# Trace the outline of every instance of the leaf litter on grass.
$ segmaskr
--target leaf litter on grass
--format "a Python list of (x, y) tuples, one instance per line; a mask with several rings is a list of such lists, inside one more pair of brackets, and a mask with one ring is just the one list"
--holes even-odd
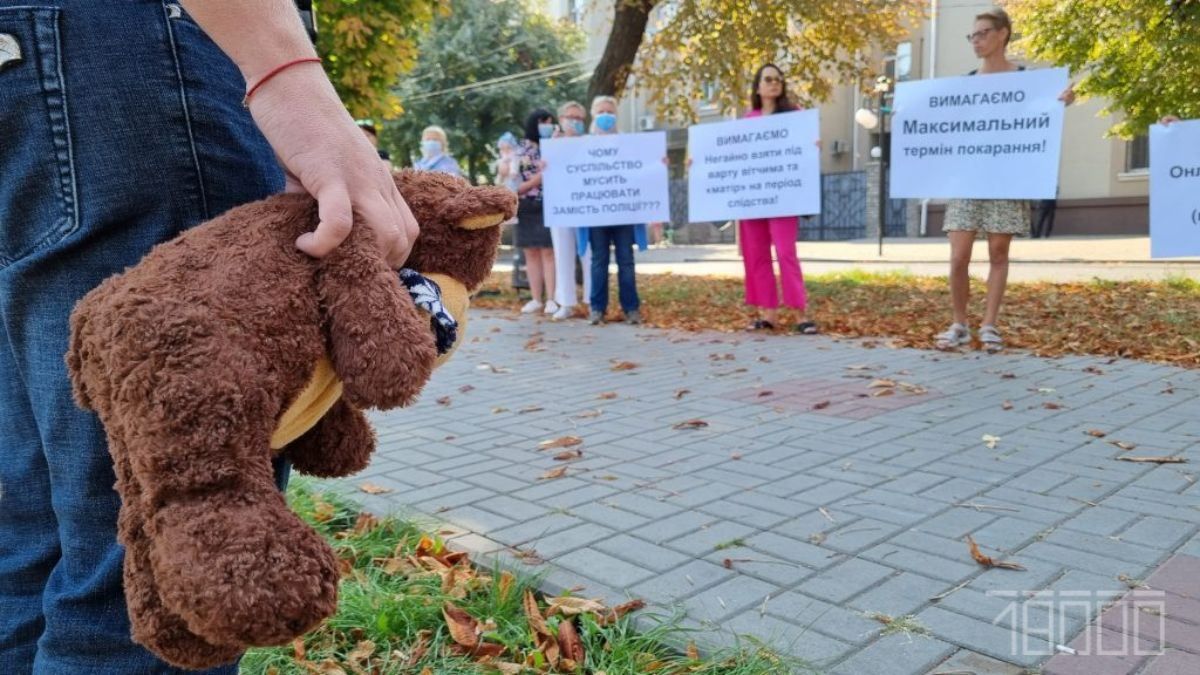
[(314, 493), (305, 479), (295, 480), (288, 496), (293, 508), (330, 541), (340, 559), (354, 570), (341, 582), (338, 613), (313, 631), (284, 647), (252, 649), (242, 661), (243, 672), (295, 675), (316, 673), (354, 675), (392, 672), (539, 675), (554, 673), (662, 673), (670, 675), (767, 675), (792, 662), (760, 645), (715, 653), (703, 661), (695, 648), (682, 653), (667, 645), (685, 645), (688, 633), (673, 620), (653, 622), (647, 630), (635, 630), (628, 616), (646, 605), (637, 599), (609, 608), (603, 601), (566, 592), (558, 597), (544, 597), (535, 592), (537, 579), (477, 567), (466, 552), (452, 550), (439, 536), (425, 533), (409, 522), (363, 514), (353, 502), (337, 495)]

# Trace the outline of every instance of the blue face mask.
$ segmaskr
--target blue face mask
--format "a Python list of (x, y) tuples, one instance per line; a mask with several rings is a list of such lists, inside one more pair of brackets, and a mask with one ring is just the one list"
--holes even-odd
[(538, 123), (538, 129), (539, 137), (543, 139), (551, 138), (553, 134), (554, 130), (554, 124)]
[(617, 115), (610, 113), (600, 113), (595, 116), (594, 120), (596, 128), (603, 132), (611, 132), (616, 128), (617, 120)]
[(432, 157), (441, 154), (442, 150), (442, 145), (440, 141), (432, 140), (423, 140), (421, 143), (421, 150), (424, 157)]
[(585, 132), (585, 125), (583, 120), (575, 119), (568, 120), (568, 121), (575, 135), (583, 135)]

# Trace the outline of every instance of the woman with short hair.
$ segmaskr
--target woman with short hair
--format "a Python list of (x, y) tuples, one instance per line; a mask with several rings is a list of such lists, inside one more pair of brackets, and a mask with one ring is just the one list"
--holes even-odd
[(432, 125), (423, 129), (421, 144), (421, 158), (414, 163), (414, 168), (420, 170), (441, 172), (460, 177), (462, 173), (458, 164), (449, 153), (449, 146), (448, 137), (443, 127)]

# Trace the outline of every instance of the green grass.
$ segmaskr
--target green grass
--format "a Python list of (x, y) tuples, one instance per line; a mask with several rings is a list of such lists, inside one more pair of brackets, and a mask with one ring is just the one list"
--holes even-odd
[[(435, 552), (444, 544), (413, 522), (391, 516), (378, 521), (360, 521), (360, 510), (353, 500), (328, 492), (317, 492), (310, 481), (295, 479), (287, 495), (292, 508), (330, 542), (339, 556), (353, 568), (341, 579), (338, 613), (303, 639), (303, 661), (294, 645), (250, 650), (242, 660), (241, 673), (257, 675), (298, 675), (316, 672), (359, 672), (349, 665), (352, 651), (373, 642), (370, 656), (354, 663), (361, 671), (381, 675), (428, 672), (437, 675), (479, 675), (498, 672), (468, 658), (451, 655), (444, 648), (453, 644), (441, 608), (448, 599), (480, 621), (493, 623), (482, 638), (508, 647), (507, 661), (536, 652), (536, 643), (521, 604), (526, 588), (537, 594), (538, 576), (516, 573), (510, 586), (494, 582), (502, 577), (500, 569), (475, 571), (486, 579), (468, 587), (464, 598), (444, 594), (441, 576), (433, 574), (386, 573), (383, 561), (413, 553), (424, 535), (435, 541)], [(593, 614), (580, 615), (577, 626), (587, 659), (576, 672), (627, 675), (646, 673), (720, 675), (748, 675), (812, 672), (805, 664), (779, 655), (761, 643), (749, 641), (693, 662), (683, 653), (693, 634), (679, 626), (679, 616), (665, 617), (647, 614), (635, 629), (635, 613), (603, 626)], [(423, 637), (428, 649), (415, 665), (408, 664), (410, 654)], [(550, 617), (546, 622), (556, 633), (560, 617)]]

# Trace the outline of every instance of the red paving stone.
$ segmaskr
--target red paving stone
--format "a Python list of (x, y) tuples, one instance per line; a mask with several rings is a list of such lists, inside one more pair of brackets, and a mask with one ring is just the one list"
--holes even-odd
[(1057, 654), (1043, 665), (1044, 675), (1126, 675), (1132, 673), (1143, 675), (1197, 675), (1200, 671), (1200, 558), (1181, 554), (1173, 557), (1157, 569), (1145, 582), (1146, 588), (1131, 591), (1109, 608), (1070, 645), (1079, 655)]
[(1175, 650), (1169, 650), (1165, 653), (1154, 659), (1141, 675), (1195, 675), (1200, 672), (1200, 656)]
[[(845, 380), (793, 380), (778, 382), (758, 388), (743, 389), (732, 392), (728, 397), (735, 400), (752, 402), (771, 407), (858, 420), (867, 419), (885, 413), (941, 398), (943, 394), (929, 389), (922, 393), (912, 393), (899, 386), (893, 387), (870, 387), (875, 378), (853, 378)], [(892, 390), (891, 395), (878, 395), (883, 390)], [(899, 385), (903, 380), (888, 378)]]

